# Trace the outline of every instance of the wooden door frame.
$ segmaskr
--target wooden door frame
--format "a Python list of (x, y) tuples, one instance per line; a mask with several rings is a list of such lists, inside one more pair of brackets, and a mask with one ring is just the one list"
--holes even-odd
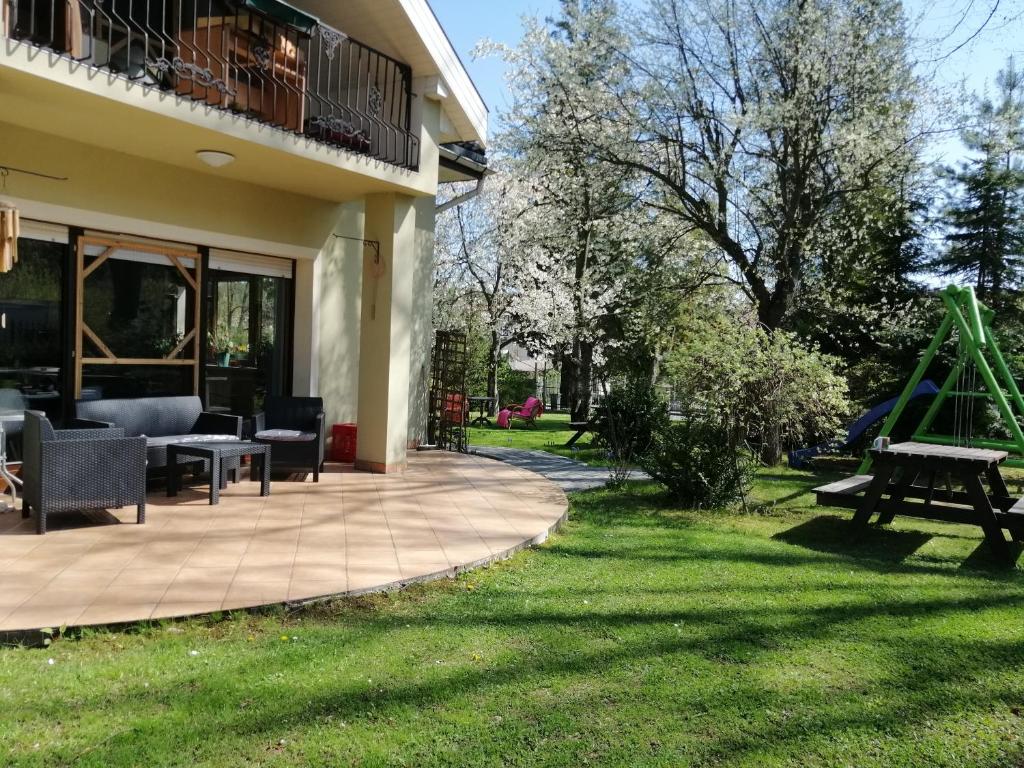
[[(202, 288), (203, 262), (201, 253), (172, 247), (90, 235), (79, 235), (76, 242), (75, 283), (74, 357), (75, 361), (74, 382), (75, 400), (81, 398), (83, 371), (84, 365), (144, 365), (189, 366), (193, 367), (193, 394), (198, 394), (203, 345), (200, 336), (202, 325)], [(176, 267), (185, 280), (187, 289), (193, 290), (194, 314), (192, 326), (178, 345), (163, 358), (119, 358), (84, 321), (85, 280), (118, 250), (128, 250), (166, 257), (170, 265)], [(105, 247), (105, 251), (86, 269), (85, 265), (86, 247), (91, 245)], [(84, 340), (87, 336), (100, 350), (104, 357), (83, 357)], [(192, 358), (182, 359), (175, 358), (192, 342), (194, 353)], [(195, 267), (191, 271), (182, 263), (181, 259), (192, 259)]]

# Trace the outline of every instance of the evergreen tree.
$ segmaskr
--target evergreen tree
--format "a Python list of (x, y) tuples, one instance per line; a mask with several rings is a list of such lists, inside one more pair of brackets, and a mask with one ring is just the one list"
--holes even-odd
[(983, 300), (994, 305), (1005, 304), (1005, 292), (1020, 287), (1024, 257), (1024, 170), (1020, 156), (1024, 146), (1024, 79), (1011, 58), (997, 77), (998, 102), (978, 98), (974, 124), (962, 132), (962, 142), (976, 156), (959, 167), (945, 172), (956, 188), (955, 198), (945, 211), (951, 232), (945, 237), (947, 248), (934, 265), (942, 275), (970, 278)]

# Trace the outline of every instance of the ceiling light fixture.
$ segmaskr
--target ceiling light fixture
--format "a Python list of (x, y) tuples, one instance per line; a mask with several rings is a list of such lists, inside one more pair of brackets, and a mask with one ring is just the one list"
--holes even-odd
[(215, 150), (199, 150), (196, 154), (200, 161), (209, 166), (215, 168), (220, 168), (228, 165), (235, 161), (235, 156), (229, 153)]

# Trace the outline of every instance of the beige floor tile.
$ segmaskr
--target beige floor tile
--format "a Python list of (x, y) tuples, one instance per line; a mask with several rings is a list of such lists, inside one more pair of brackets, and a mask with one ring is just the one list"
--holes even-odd
[(349, 590), (347, 576), (343, 575), (338, 578), (325, 581), (294, 581), (289, 585), (288, 600), (292, 601), (303, 600), (321, 597), (340, 595)]
[(112, 584), (141, 585), (162, 584), (167, 585), (171, 583), (180, 571), (180, 567), (170, 566), (147, 566), (134, 560), (130, 567), (120, 572)]
[(288, 599), (289, 581), (275, 581), (273, 582), (254, 582), (232, 583), (222, 603), (222, 607), (226, 610), (283, 602)]
[(0, 621), (0, 631), (6, 631), (36, 629), (47, 627), (55, 628), (66, 625), (73, 625), (85, 609), (84, 605), (51, 606), (47, 605), (38, 605), (34, 604), (24, 604)]
[(100, 605), (106, 606), (122, 604), (151, 604), (155, 606), (164, 596), (170, 585), (169, 581), (164, 583), (142, 584), (132, 584), (116, 583), (109, 586), (93, 601), (93, 606)]
[(151, 619), (174, 618), (206, 614), (221, 610), (223, 599), (213, 602), (207, 601), (203, 602), (197, 601), (175, 602), (171, 601), (158, 604), (151, 614)]
[(318, 483), (275, 480), (271, 498), (256, 497), (253, 484), (230, 485), (215, 508), (207, 505), (204, 485), (169, 500), (159, 492), (149, 498), (146, 526), (132, 524), (133, 509), (116, 512), (127, 524), (53, 530), (44, 537), (32, 535), (32, 521), (23, 524), (19, 515), (0, 515), (0, 627), (32, 628), (70, 622), (104, 623), (205, 613), (228, 607), (332, 595), (348, 590), (362, 591), (445, 571), (452, 565), (478, 562), (543, 533), (565, 513), (565, 496), (550, 483), (519, 469), (478, 458), (448, 454), (413, 454), (405, 475), (376, 476), (333, 467)]
[(73, 562), (65, 569), (54, 576), (49, 585), (57, 589), (95, 586), (105, 587), (114, 581), (121, 571), (117, 569), (79, 568), (79, 563)]
[(286, 565), (255, 565), (239, 567), (233, 579), (233, 583), (254, 583), (278, 581), (287, 581), (291, 578), (292, 564)]
[(33, 594), (30, 605), (57, 607), (63, 608), (78, 605), (81, 609), (94, 601), (96, 597), (104, 591), (106, 585), (99, 583), (89, 585), (73, 586), (66, 584), (54, 587), (52, 583), (43, 587)]
[(344, 547), (338, 548), (314, 547), (313, 546), (306, 548), (300, 548), (295, 555), (294, 563), (296, 566), (301, 565), (343, 565), (347, 560), (347, 551)]
[(149, 619), (157, 604), (156, 602), (142, 603), (119, 602), (101, 604), (95, 603), (87, 608), (74, 622), (79, 625), (99, 625), (132, 622)]
[(41, 563), (38, 568), (27, 570), (16, 570), (8, 569), (0, 570), (0, 591), (8, 585), (17, 587), (26, 586), (41, 587), (53, 579), (59, 572), (63, 570), (63, 566)]
[(446, 558), (441, 557), (428, 560), (416, 560), (408, 561), (404, 560), (400, 561), (400, 570), (402, 578), (409, 579), (432, 575), (447, 571), (452, 567)]
[(204, 568), (221, 567), (237, 567), (246, 552), (245, 542), (240, 546), (234, 547), (198, 548), (193, 552), (185, 563), (185, 567), (200, 567)]
[(347, 563), (344, 561), (334, 564), (307, 564), (297, 565), (292, 568), (292, 581), (331, 581), (337, 579), (344, 579), (347, 572)]

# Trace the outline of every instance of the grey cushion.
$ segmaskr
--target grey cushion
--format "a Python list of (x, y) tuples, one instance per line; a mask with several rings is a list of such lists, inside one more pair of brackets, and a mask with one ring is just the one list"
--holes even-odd
[(294, 430), (280, 429), (270, 429), (257, 432), (254, 439), (271, 442), (313, 442), (316, 438), (316, 434), (311, 432), (303, 432)]
[(203, 435), (188, 434), (184, 435), (161, 436), (155, 437), (146, 436), (147, 448), (156, 446), (165, 447), (174, 444), (180, 444), (204, 442), (237, 442), (238, 438), (234, 435)]
[(147, 447), (147, 459), (149, 468), (161, 468), (167, 466), (167, 446), (173, 444), (180, 444), (198, 442), (238, 441), (237, 435), (205, 435), (183, 434), (178, 435), (146, 437)]

